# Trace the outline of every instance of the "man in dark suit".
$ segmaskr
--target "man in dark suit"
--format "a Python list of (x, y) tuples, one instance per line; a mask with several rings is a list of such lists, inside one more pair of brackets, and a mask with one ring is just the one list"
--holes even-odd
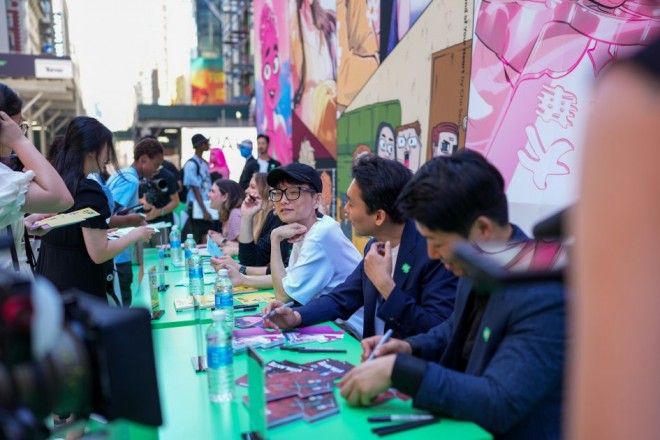
[[(357, 233), (364, 236), (374, 236), (365, 247), (365, 256), (353, 273), (330, 293), (321, 296), (301, 307), (291, 308), (279, 308), (276, 316), (265, 323), (276, 328), (290, 328), (338, 319), (347, 319), (364, 305), (363, 328), (352, 329), (364, 337), (382, 334), (390, 328), (400, 338), (411, 336), (426, 331), (447, 319), (452, 312), (457, 278), (438, 261), (430, 260), (427, 254), (423, 237), (418, 233), (412, 221), (405, 221), (396, 204), (396, 198), (413, 174), (400, 163), (371, 155), (359, 157), (352, 169), (353, 180), (348, 189), (345, 210)], [(281, 306), (278, 301), (268, 305), (267, 310)]]
[[(461, 278), (457, 291), (455, 312), (448, 320), (426, 333), (404, 339), (392, 339), (375, 351), (376, 358), (357, 367), (341, 381), (341, 393), (352, 405), (367, 405), (373, 397), (392, 386), (413, 397), (414, 406), (439, 414), (475, 422), (494, 434), (497, 439), (556, 439), (560, 437), (562, 388), (565, 341), (564, 288), (559, 283), (535, 282), (502, 289), (488, 295), (476, 294), (469, 279)], [(525, 238), (524, 234), (508, 220), (507, 204), (502, 175), (478, 153), (465, 151), (452, 156), (432, 159), (421, 168), (400, 195), (401, 207), (414, 219), (420, 232), (427, 240), (429, 257), (441, 261), (458, 276), (464, 276), (464, 269), (454, 261), (452, 246), (460, 241), (483, 242), (511, 242)], [(363, 359), (367, 358), (381, 338), (377, 336), (363, 341)]]
[(251, 179), (254, 173), (260, 172), (263, 173), (268, 173), (282, 164), (269, 156), (269, 148), (270, 138), (264, 134), (259, 134), (257, 138), (257, 143), (258, 157), (256, 160), (252, 155), (252, 142), (248, 140), (244, 141), (239, 144), (239, 148), (242, 156), (246, 158), (246, 162), (238, 182), (245, 191), (248, 187)]

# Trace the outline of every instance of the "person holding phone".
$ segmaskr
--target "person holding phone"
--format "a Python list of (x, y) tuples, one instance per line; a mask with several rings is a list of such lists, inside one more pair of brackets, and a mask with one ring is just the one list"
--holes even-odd
[(44, 214), (28, 216), (24, 221), (24, 213), (56, 213), (67, 210), (73, 205), (73, 199), (60, 175), (39, 151), (32, 144), (26, 136), (29, 125), (23, 122), (21, 114), (23, 103), (19, 96), (7, 85), (0, 83), (0, 234), (4, 235), (11, 228), (14, 244), (17, 251), (17, 260), (15, 263), (9, 251), (0, 251), (0, 268), (9, 269), (16, 269), (24, 275), (31, 276), (31, 271), (27, 265), (22, 245), (25, 224), (28, 228), (35, 222), (44, 218)]

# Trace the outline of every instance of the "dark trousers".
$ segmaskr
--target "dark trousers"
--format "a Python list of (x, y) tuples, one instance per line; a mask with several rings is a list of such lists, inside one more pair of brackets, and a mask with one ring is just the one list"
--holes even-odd
[(122, 301), (123, 307), (130, 307), (132, 300), (132, 295), (131, 286), (133, 279), (133, 274), (132, 263), (127, 262), (125, 263), (117, 263), (116, 267), (121, 294)]
[(205, 243), (205, 237), (209, 230), (213, 228), (213, 222), (200, 219), (195, 219), (189, 218), (183, 230), (184, 234), (182, 237), (182, 241), (185, 241), (187, 233), (192, 233), (195, 241), (198, 245), (199, 244)]

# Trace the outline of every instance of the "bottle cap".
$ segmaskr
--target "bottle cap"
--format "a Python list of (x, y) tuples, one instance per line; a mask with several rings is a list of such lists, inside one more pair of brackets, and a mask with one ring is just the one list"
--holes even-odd
[(187, 234), (187, 239), (193, 239), (193, 234)]
[(226, 313), (225, 310), (217, 309), (213, 311), (212, 315), (212, 319), (216, 322), (224, 321), (226, 317)]
[(178, 231), (178, 225), (174, 224), (176, 225), (172, 225), (172, 229), (174, 232), (174, 230)]
[(223, 268), (224, 269), (220, 269), (218, 273), (220, 277), (228, 277), (229, 273), (227, 269)]

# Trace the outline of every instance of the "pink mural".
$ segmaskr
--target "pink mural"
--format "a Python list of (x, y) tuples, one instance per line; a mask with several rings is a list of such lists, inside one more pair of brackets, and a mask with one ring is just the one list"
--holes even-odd
[(295, 113), (332, 158), (336, 158), (337, 142), (337, 53), (338, 45), (337, 41), (336, 18), (337, 0), (289, 0), (291, 56), (293, 94), (292, 105)]
[(255, 82), (257, 106), (257, 129), (270, 137), (271, 155), (284, 164), (292, 162), (291, 132), (291, 76), (287, 19), (287, 3), (282, 1), (254, 0), (254, 11), (255, 27), (258, 37), (256, 42), (255, 69)]
[(575, 172), (578, 168), (579, 151), (591, 99), (591, 89), (595, 79), (610, 62), (638, 50), (660, 36), (660, 19), (657, 0), (517, 0), (483, 0), (475, 5), (475, 31), (466, 147), (479, 151), (498, 167), (507, 182), (507, 193), (515, 202), (538, 201), (537, 197), (542, 194), (545, 204), (567, 203), (575, 183)]

